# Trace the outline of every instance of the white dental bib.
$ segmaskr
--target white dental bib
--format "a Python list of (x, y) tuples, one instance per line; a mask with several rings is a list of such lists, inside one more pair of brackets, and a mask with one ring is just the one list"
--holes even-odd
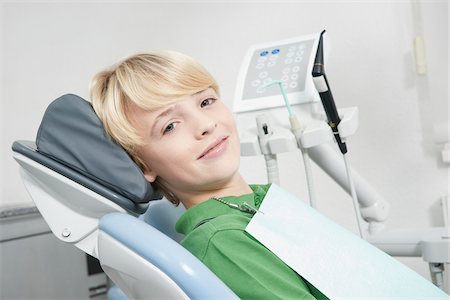
[(431, 283), (398, 261), (322, 215), (294, 196), (273, 183), (266, 195), (262, 204), (245, 230), (270, 250), (300, 275), (331, 299), (449, 299), (449, 296)]

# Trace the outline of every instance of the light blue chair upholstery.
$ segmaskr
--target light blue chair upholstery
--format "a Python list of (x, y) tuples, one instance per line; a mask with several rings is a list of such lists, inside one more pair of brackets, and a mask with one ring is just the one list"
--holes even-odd
[[(123, 289), (126, 294), (138, 299), (187, 299), (237, 299), (234, 293), (230, 290), (207, 268), (196, 258), (176, 242), (152, 226), (132, 216), (119, 213), (111, 213), (101, 218), (99, 226), (99, 255), (102, 266), (106, 272), (110, 274), (114, 282)], [(152, 279), (158, 275), (158, 281), (165, 284), (153, 284)], [(129, 278), (133, 272), (138, 273), (139, 277)], [(154, 268), (164, 273), (155, 275)], [(130, 252), (130, 255), (120, 255), (121, 252)], [(135, 266), (142, 269), (134, 271)], [(112, 256), (111, 251), (118, 253)], [(111, 268), (115, 268), (111, 273)]]

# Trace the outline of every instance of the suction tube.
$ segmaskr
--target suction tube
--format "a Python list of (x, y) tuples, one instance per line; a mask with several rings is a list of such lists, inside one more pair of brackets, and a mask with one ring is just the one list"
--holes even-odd
[(324, 64), (323, 45), (323, 37), (325, 30), (321, 33), (320, 37), (312, 73), (314, 83), (316, 88), (319, 93), (326, 115), (327, 115), (328, 123), (332, 130), (336, 140), (339, 148), (342, 154), (347, 153), (347, 149), (346, 144), (342, 141), (337, 128), (341, 120), (337, 111), (333, 96), (329, 86), (325, 72)]

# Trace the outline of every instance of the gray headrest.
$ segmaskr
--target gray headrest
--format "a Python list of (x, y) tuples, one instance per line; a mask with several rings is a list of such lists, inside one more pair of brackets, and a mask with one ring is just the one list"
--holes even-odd
[(36, 143), (38, 151), (65, 165), (100, 184), (133, 201), (139, 203), (161, 198), (160, 194), (156, 192), (145, 178), (142, 172), (123, 148), (111, 140), (107, 135), (100, 120), (95, 113), (90, 103), (75, 95), (67, 94), (57, 99), (50, 104), (45, 113), (37, 134)]

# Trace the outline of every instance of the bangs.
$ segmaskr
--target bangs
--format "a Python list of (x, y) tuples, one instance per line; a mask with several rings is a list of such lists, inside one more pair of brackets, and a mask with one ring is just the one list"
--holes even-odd
[(158, 61), (149, 54), (139, 56), (135, 59), (126, 61), (118, 67), (116, 72), (118, 81), (127, 100), (132, 102), (142, 109), (149, 110), (155, 110), (174, 103), (178, 101), (183, 97), (192, 95), (208, 88), (212, 88), (219, 95), (218, 85), (214, 79), (205, 68), (191, 58), (178, 53), (170, 53), (165, 57), (157, 56)]

